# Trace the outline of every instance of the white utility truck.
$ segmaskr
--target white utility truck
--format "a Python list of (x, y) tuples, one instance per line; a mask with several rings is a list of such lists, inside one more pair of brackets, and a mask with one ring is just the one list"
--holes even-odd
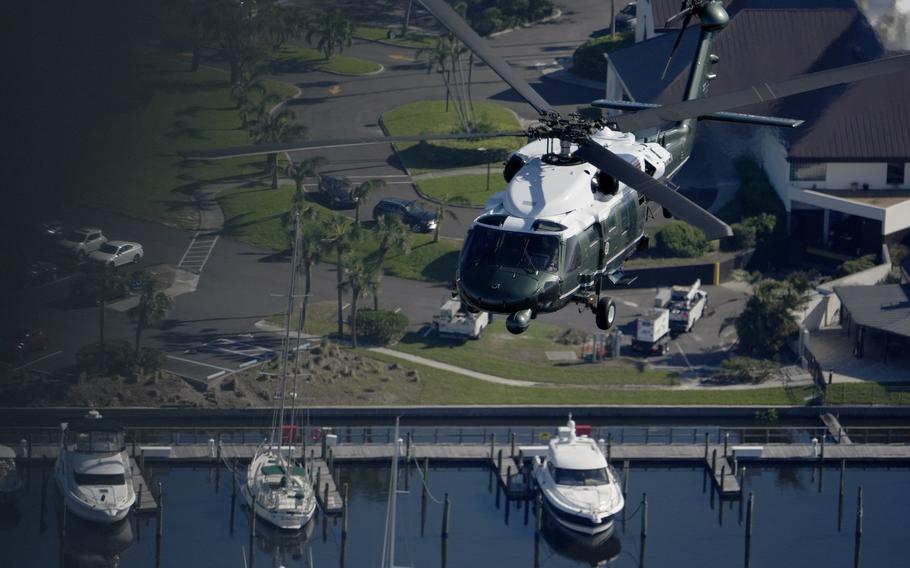
[(655, 307), (636, 319), (635, 336), (632, 341), (632, 349), (637, 352), (666, 355), (669, 351), (670, 331), (670, 311), (660, 307)]
[(445, 301), (438, 315), (434, 316), (433, 326), (440, 335), (444, 335), (460, 337), (467, 337), (471, 339), (478, 339), (482, 331), (489, 323), (489, 314), (485, 312), (472, 313), (465, 309), (458, 298), (450, 298)]
[(670, 290), (669, 298), (664, 306), (669, 310), (669, 326), (672, 333), (684, 333), (690, 331), (697, 320), (703, 316), (707, 306), (708, 294), (700, 288), (701, 280), (696, 280), (692, 286), (673, 286)]

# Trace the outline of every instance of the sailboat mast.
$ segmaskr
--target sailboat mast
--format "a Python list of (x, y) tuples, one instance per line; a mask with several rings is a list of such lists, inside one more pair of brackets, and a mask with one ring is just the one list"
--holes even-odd
[(287, 393), (287, 375), (290, 344), (290, 334), (296, 278), (296, 273), (298, 261), (300, 230), (300, 217), (299, 212), (294, 212), (294, 240), (292, 246), (292, 257), (291, 261), (287, 301), (287, 310), (284, 339), (281, 352), (282, 361), (280, 387), (280, 403), (277, 423), (279, 427), (271, 429), (270, 444), (275, 445), (276, 430), (280, 431), (279, 439), (279, 449), (284, 430), (284, 421)]

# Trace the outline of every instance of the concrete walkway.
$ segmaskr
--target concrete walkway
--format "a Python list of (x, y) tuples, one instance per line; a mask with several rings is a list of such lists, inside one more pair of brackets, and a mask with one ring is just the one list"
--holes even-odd
[(371, 348), (370, 351), (385, 355), (394, 357), (414, 363), (466, 376), (488, 382), (508, 386), (518, 387), (549, 386), (539, 383), (524, 381), (507, 379), (496, 376), (469, 370), (422, 357), (404, 353), (390, 349), (382, 348)]

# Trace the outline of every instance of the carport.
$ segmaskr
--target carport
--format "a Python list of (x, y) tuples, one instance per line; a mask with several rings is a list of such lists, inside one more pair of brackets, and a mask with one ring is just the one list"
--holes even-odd
[(857, 358), (863, 358), (867, 340), (881, 340), (883, 362), (887, 362), (889, 349), (897, 349), (910, 346), (910, 285), (897, 284), (868, 286), (837, 286), (834, 290), (841, 302), (840, 321), (848, 336), (853, 338), (853, 355)]

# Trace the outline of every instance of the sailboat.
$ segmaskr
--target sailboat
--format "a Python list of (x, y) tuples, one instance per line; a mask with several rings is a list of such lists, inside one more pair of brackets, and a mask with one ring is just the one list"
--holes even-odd
[[(294, 456), (297, 430), (294, 426), (296, 417), (297, 385), (298, 380), (296, 358), (299, 351), (302, 329), (298, 329), (296, 347), (292, 349), (290, 332), (298, 258), (298, 245), (300, 237), (300, 221), (298, 213), (295, 217), (295, 238), (291, 266), (285, 334), (281, 352), (281, 367), (278, 397), (279, 404), (274, 409), (269, 437), (260, 444), (249, 466), (245, 483), (242, 488), (243, 497), (257, 516), (281, 529), (296, 530), (306, 526), (315, 514), (316, 498), (309, 473)], [(293, 354), (292, 390), (288, 390), (289, 361)]]

